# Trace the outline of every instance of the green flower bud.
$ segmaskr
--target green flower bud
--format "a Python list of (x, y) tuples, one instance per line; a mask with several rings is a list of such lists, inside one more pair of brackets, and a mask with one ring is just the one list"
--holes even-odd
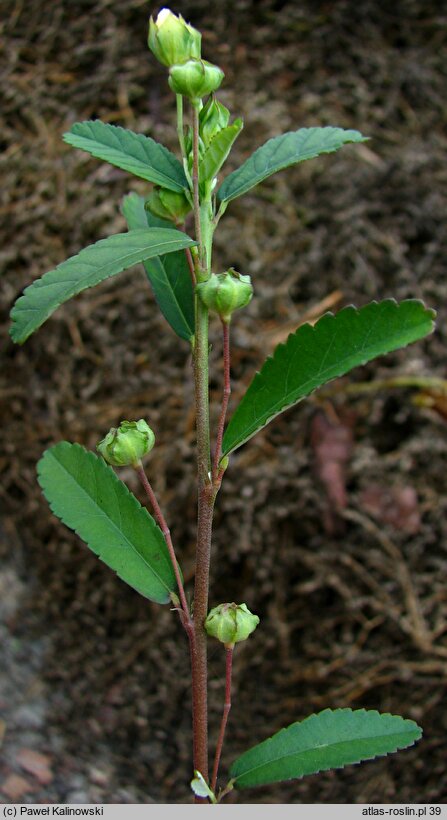
[(224, 76), (224, 72), (217, 66), (201, 59), (193, 59), (183, 64), (171, 66), (169, 74), (169, 83), (170, 87), (176, 94), (180, 94), (189, 98), (193, 103), (197, 103), (202, 98), (215, 91), (220, 85)]
[(137, 466), (140, 460), (152, 450), (155, 442), (155, 436), (152, 430), (143, 419), (136, 421), (122, 421), (118, 428), (112, 428), (102, 441), (98, 442), (97, 449), (106, 461), (113, 466)]
[(196, 289), (202, 302), (211, 310), (217, 313), (224, 322), (228, 324), (231, 320), (232, 312), (245, 306), (251, 301), (253, 293), (250, 276), (245, 276), (238, 273), (232, 269), (228, 271), (217, 275), (211, 273), (211, 277), (205, 282), (198, 284)]
[(184, 20), (181, 15), (177, 16), (168, 9), (164, 8), (159, 13), (155, 22), (151, 16), (150, 20), (148, 40), (148, 46), (158, 61), (167, 67), (184, 63), (191, 59), (200, 59), (201, 53), (201, 34)]
[(224, 128), (228, 126), (230, 115), (229, 110), (212, 96), (201, 110), (199, 114), (199, 133), (205, 145), (208, 146), (212, 139)]
[(145, 208), (151, 212), (154, 216), (174, 222), (177, 226), (183, 224), (186, 216), (191, 210), (191, 205), (186, 196), (182, 193), (177, 193), (163, 188), (155, 187), (152, 193), (145, 203)]
[(259, 623), (259, 617), (251, 613), (245, 604), (238, 605), (234, 603), (226, 603), (213, 608), (209, 613), (205, 621), (205, 629), (208, 634), (222, 642), (228, 649), (236, 643), (246, 640), (250, 634), (254, 631)]

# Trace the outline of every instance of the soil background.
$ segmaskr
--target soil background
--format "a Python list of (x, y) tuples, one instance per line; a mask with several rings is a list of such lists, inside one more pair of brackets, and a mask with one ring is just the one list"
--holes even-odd
[[(403, 389), (347, 394), (346, 385), (402, 375), (445, 378), (446, 346), (446, 5), (428, 0), (304, 2), (178, 1), (174, 7), (203, 32), (203, 56), (221, 65), (227, 75), (219, 97), (246, 124), (226, 169), (231, 170), (270, 136), (303, 126), (332, 124), (362, 130), (372, 140), (287, 170), (231, 204), (216, 236), (215, 270), (232, 266), (253, 278), (256, 297), (233, 323), (233, 408), (263, 358), (299, 323), (331, 308), (393, 296), (422, 298), (440, 313), (436, 335), (354, 372), (335, 395), (326, 391), (277, 419), (233, 456), (217, 505), (210, 602), (245, 601), (262, 619), (255, 636), (235, 654), (234, 698), (221, 776), (236, 755), (280, 728), (326, 707), (372, 708), (418, 720), (425, 736), (416, 748), (360, 766), (228, 797), (253, 803), (444, 802), (446, 797), (446, 585), (447, 441), (445, 398)], [(60, 136), (76, 120), (98, 118), (148, 134), (175, 150), (174, 108), (164, 72), (146, 48), (147, 18), (155, 9), (140, 0), (39, 1), (3, 0), (1, 74), (1, 224), (2, 308), (0, 605), (2, 624), (0, 789), (4, 802), (186, 802), (190, 800), (190, 697), (187, 649), (174, 614), (129, 590), (51, 515), (37, 485), (35, 465), (46, 447), (64, 438), (90, 447), (123, 418), (148, 418), (158, 438), (149, 466), (191, 591), (195, 528), (192, 381), (188, 350), (162, 319), (140, 268), (84, 293), (60, 310), (21, 348), (8, 341), (8, 311), (24, 286), (88, 244), (125, 229), (118, 202), (130, 190), (147, 193), (150, 186), (63, 144)], [(223, 704), (223, 653), (211, 646), (210, 729), (213, 746)], [(221, 390), (219, 327), (212, 326), (212, 411), (216, 418)], [(121, 475), (143, 501), (131, 471)]]

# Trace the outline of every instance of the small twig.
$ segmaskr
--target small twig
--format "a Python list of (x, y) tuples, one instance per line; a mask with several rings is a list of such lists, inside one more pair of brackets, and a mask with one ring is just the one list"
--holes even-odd
[(422, 390), (430, 390), (441, 395), (447, 395), (447, 380), (436, 377), (422, 377), (410, 375), (404, 375), (382, 379), (374, 379), (369, 382), (361, 382), (346, 384), (342, 384), (335, 387), (328, 388), (324, 390), (324, 396), (330, 396), (340, 394), (351, 395), (366, 394), (394, 388), (412, 388)]
[(152, 507), (156, 518), (165, 539), (173, 567), (179, 592), (182, 612), (181, 617), (182, 623), (189, 636), (192, 631), (192, 621), (187, 603), (182, 580), (171, 537), (170, 531), (157, 500), (155, 494), (147, 477), (141, 462), (135, 468), (138, 475), (145, 490)]
[(384, 531), (377, 526), (371, 519), (355, 510), (347, 509), (341, 513), (344, 518), (359, 524), (368, 532), (376, 538), (395, 565), (397, 579), (403, 592), (408, 617), (409, 633), (418, 647), (423, 651), (432, 651), (432, 637), (421, 609), (420, 602), (412, 580), (411, 574), (399, 548), (394, 544)]
[(211, 785), (212, 792), (215, 792), (219, 766), (228, 717), (231, 707), (231, 690), (232, 664), (234, 645), (226, 646), (226, 673), (225, 694), (225, 698), (221, 724), (216, 750), (212, 776)]
[(230, 324), (222, 321), (223, 337), (224, 382), (222, 404), (217, 433), (213, 469), (213, 478), (215, 483), (220, 484), (223, 473), (219, 468), (219, 463), (222, 451), (222, 444), (226, 415), (231, 391), (230, 368)]

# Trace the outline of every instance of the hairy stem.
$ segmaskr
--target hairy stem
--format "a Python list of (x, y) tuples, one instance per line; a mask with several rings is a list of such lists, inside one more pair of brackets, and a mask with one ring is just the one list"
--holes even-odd
[(230, 369), (230, 324), (222, 321), (223, 339), (223, 353), (224, 375), (224, 382), (222, 404), (217, 433), (213, 467), (213, 479), (215, 483), (218, 479), (219, 473), (219, 463), (222, 451), (222, 444), (226, 415), (231, 392)]
[[(209, 574), (213, 509), (215, 495), (211, 480), (211, 469), (209, 417), (208, 362), (208, 309), (196, 295), (195, 307), (194, 381), (195, 385), (198, 488), (198, 514), (194, 601), (194, 639), (191, 652), (192, 666), (193, 730), (193, 746), (194, 766), (208, 781), (208, 723), (207, 700), (207, 638), (204, 625), (208, 610)], [(199, 244), (199, 258), (196, 273), (199, 280), (207, 277), (211, 256), (210, 250), (202, 244), (202, 222), (205, 228), (204, 236), (212, 236), (212, 230), (208, 229), (207, 218), (210, 209), (209, 202), (205, 211), (201, 212), (198, 169), (199, 124), (198, 109), (193, 106), (193, 195), (196, 238)], [(203, 802), (201, 798), (196, 798), (196, 802)]]
[(223, 744), (227, 722), (231, 706), (231, 689), (232, 667), (233, 653), (234, 645), (226, 647), (226, 675), (225, 692), (224, 705), (220, 730), (216, 750), (211, 783), (211, 788), (214, 793), (216, 786), (220, 760)]

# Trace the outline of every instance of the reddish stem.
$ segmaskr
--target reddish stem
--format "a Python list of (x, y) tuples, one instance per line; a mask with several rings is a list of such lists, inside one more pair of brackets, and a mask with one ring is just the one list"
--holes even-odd
[(182, 622), (189, 636), (191, 636), (193, 627), (187, 603), (182, 580), (169, 529), (150, 483), (140, 462), (135, 468), (148, 497), (154, 512), (155, 516), (164, 536), (172, 563), (177, 583), (182, 610)]
[(190, 272), (192, 283), (195, 288), (196, 282), (196, 278), (194, 262), (192, 256), (190, 249), (191, 248), (186, 248), (185, 251), (186, 256)]
[(225, 733), (228, 718), (231, 707), (231, 688), (232, 666), (234, 644), (226, 648), (226, 673), (225, 698), (221, 724), (216, 750), (212, 776), (211, 785), (212, 792), (215, 792), (217, 781), (218, 771)]
[[(204, 627), (204, 622), (207, 616), (212, 523), (215, 493), (211, 481), (211, 469), (209, 421), (208, 370), (208, 309), (196, 296), (195, 303), (195, 320), (194, 369), (197, 442), (198, 492), (198, 512), (194, 602), (194, 633), (191, 649), (192, 671), (193, 727), (193, 750), (194, 768), (199, 771), (208, 782), (207, 654), (207, 637)], [(199, 119), (197, 106), (193, 106), (193, 189), (195, 236), (199, 249), (199, 261), (197, 267), (197, 278), (203, 277), (205, 273), (206, 252), (202, 242), (199, 184)], [(206, 799), (195, 796), (195, 803), (207, 802)]]
[(222, 321), (223, 337), (223, 352), (224, 374), (224, 382), (222, 404), (217, 433), (213, 469), (213, 480), (219, 484), (222, 477), (223, 472), (219, 470), (219, 462), (221, 457), (223, 436), (226, 416), (231, 391), (230, 368), (230, 324)]

